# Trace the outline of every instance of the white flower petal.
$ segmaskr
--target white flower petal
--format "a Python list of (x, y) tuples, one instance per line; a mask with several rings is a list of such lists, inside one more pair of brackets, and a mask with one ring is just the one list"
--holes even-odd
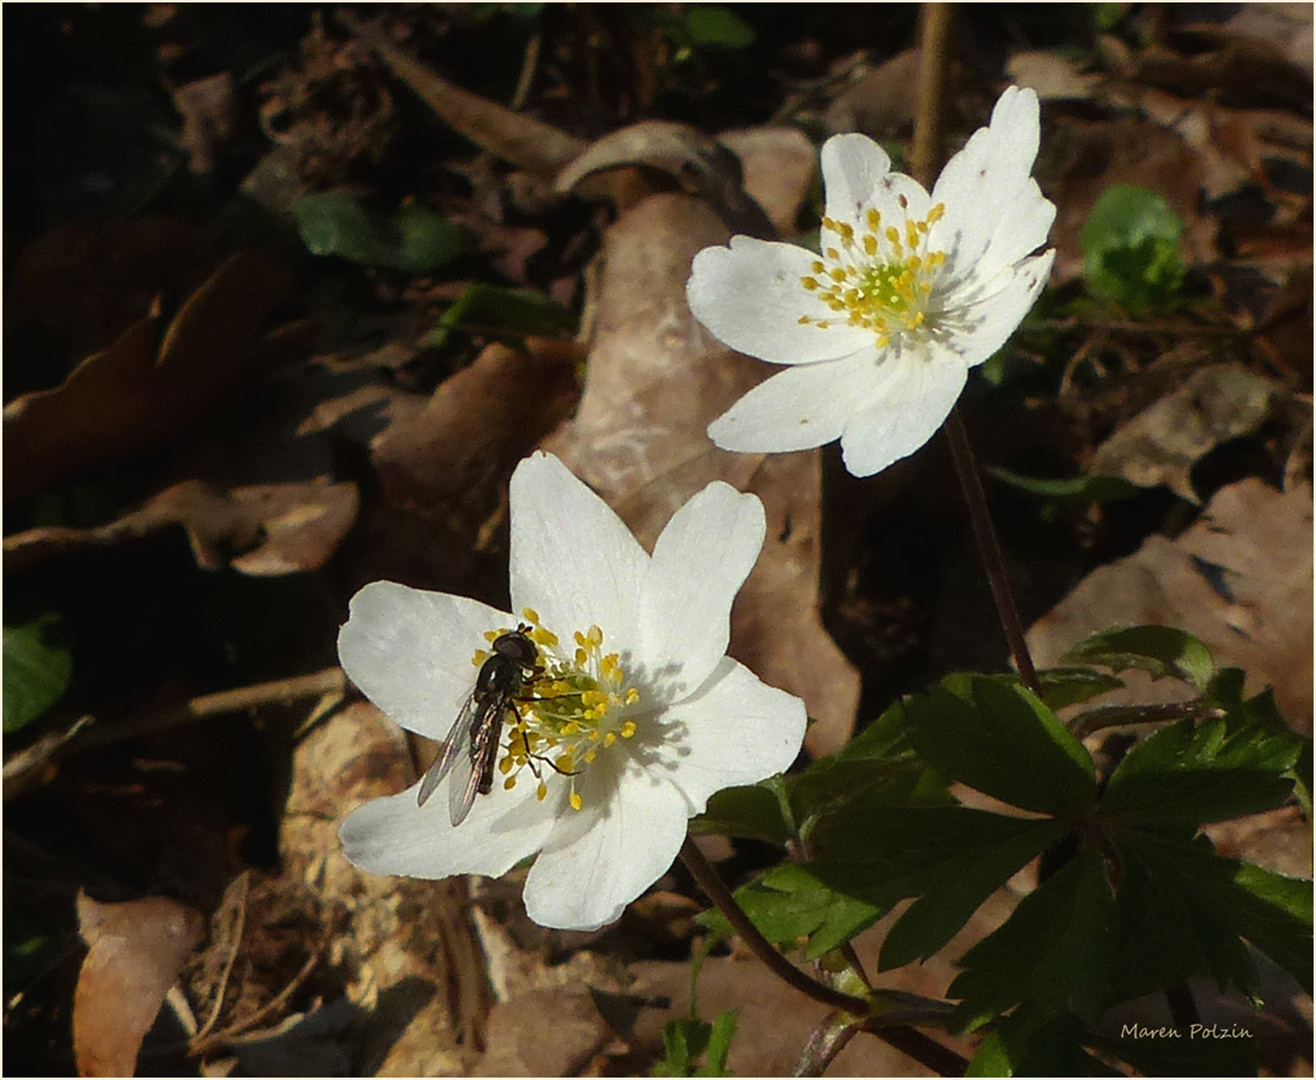
[(973, 327), (971, 332), (958, 336), (956, 352), (961, 362), (974, 367), (991, 357), (1007, 340), (1033, 305), (1048, 279), (1055, 256), (1054, 250), (1048, 250), (1001, 272), (996, 279), (1000, 286), (991, 290), (988, 298), (968, 306), (955, 316)]
[(947, 272), (955, 279), (970, 273), (992, 240), (1000, 214), (1024, 193), (1040, 138), (1037, 96), (1033, 90), (1010, 87), (1003, 93), (994, 110), (990, 126), (976, 131), (964, 148), (949, 161), (936, 182), (931, 199), (945, 205), (945, 215), (931, 230), (930, 244), (947, 252)]
[(372, 800), (352, 811), (338, 831), (347, 857), (354, 865), (376, 874), (396, 874), (432, 880), (468, 872), (499, 876), (538, 850), (551, 833), (559, 805), (550, 800), (540, 801), (535, 797), (534, 782), (506, 791), (499, 785), (487, 796), (477, 796), (467, 819), (456, 829), (449, 823), (447, 789), (448, 777), (424, 807), (417, 807), (417, 784), (398, 795)]
[(846, 425), (841, 441), (844, 462), (849, 472), (858, 477), (871, 475), (919, 449), (943, 423), (963, 388), (967, 375), (966, 363), (948, 352), (921, 349), (888, 359), (879, 370), (882, 380), (867, 404), (856, 411)]
[(672, 741), (673, 752), (667, 756), (674, 766), (672, 780), (689, 801), (690, 815), (702, 812), (710, 795), (728, 786), (752, 783), (789, 768), (799, 753), (807, 723), (805, 705), (799, 698), (765, 684), (748, 669), (727, 656), (698, 695), (667, 710), (666, 716), (683, 730), (680, 738)]
[(633, 646), (636, 641), (640, 592), (650, 559), (615, 512), (553, 456), (538, 451), (518, 465), (510, 483), (510, 591), (515, 614), (527, 607), (535, 608), (547, 628), (569, 642), (571, 634), (597, 625), (604, 629), (610, 649)]
[(716, 481), (694, 496), (672, 516), (656, 543), (641, 597), (639, 660), (645, 675), (637, 668), (635, 675), (647, 682), (647, 693), (666, 703), (688, 697), (701, 686), (725, 655), (730, 633), (730, 611), (733, 600), (758, 557), (765, 535), (765, 516), (761, 500)]
[(854, 222), (869, 205), (876, 187), (890, 172), (890, 157), (875, 141), (860, 133), (834, 135), (823, 144), (820, 157), (826, 197), (825, 214), (833, 219)]
[(800, 315), (818, 319), (833, 319), (837, 316), (813, 293), (804, 288), (800, 279), (813, 274), (812, 264), (818, 257), (802, 247), (738, 236), (731, 238), (730, 247), (709, 247), (696, 254), (686, 289), (687, 300), (694, 315), (719, 341), (742, 353), (778, 364), (804, 364), (839, 358), (862, 346), (873, 335), (841, 323), (824, 328), (799, 322)]
[(870, 332), (865, 349), (838, 361), (793, 367), (770, 377), (743, 397), (708, 428), (709, 438), (720, 448), (740, 452), (786, 452), (816, 447), (839, 438), (856, 405), (856, 397), (864, 394), (879, 356)]
[(348, 676), (374, 704), (399, 725), (435, 740), (445, 739), (467, 695), (472, 691), (478, 671), (471, 663), (477, 649), (488, 647), (484, 632), (514, 625), (515, 620), (491, 607), (468, 598), (420, 590), (382, 580), (367, 585), (351, 599), (349, 621), (339, 631), (338, 650), (341, 664)]
[(975, 269), (975, 276), (989, 279), (1005, 267), (1020, 261), (1044, 244), (1056, 216), (1056, 206), (1044, 197), (1036, 182), (1030, 178), (1021, 193), (1005, 207), (982, 260)]
[[(586, 804), (579, 817), (566, 811), (528, 874), (524, 893), (527, 915), (540, 926), (591, 931), (615, 921), (628, 903), (636, 898), (670, 867), (686, 834), (688, 816), (686, 798), (666, 779), (631, 763), (622, 777), (603, 776), (603, 757), (582, 777), (581, 792)], [(606, 809), (591, 815), (589, 811), (609, 784), (616, 785), (606, 797)]]

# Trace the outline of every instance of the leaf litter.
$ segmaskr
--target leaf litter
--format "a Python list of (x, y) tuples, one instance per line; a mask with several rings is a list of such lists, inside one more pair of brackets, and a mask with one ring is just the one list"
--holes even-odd
[[(736, 53), (681, 55), (664, 32), (570, 8), (544, 16), (420, 9), (340, 23), (300, 15), (213, 32), (219, 11), (157, 9), (145, 16), (75, 12), (65, 41), (101, 29), (174, 95), (173, 157), (143, 182), (141, 146), (100, 167), (153, 214), (93, 225), (66, 186), (24, 230), (5, 308), (27, 366), (6, 403), (6, 561), (12, 598), (60, 607), (74, 634), (74, 678), (63, 700), (6, 746), (7, 860), (85, 918), (87, 978), (27, 980), (6, 1012), (11, 1071), (125, 1071), (164, 1042), (211, 1073), (639, 1073), (661, 1055), (660, 1025), (684, 1009), (698, 893), (674, 870), (613, 929), (575, 938), (529, 926), (506, 883), (369, 879), (341, 858), (335, 828), (352, 806), (410, 783), (434, 752), (328, 682), (300, 683), (333, 662), (332, 637), (354, 587), (379, 576), (505, 603), (505, 478), (537, 444), (559, 452), (649, 545), (674, 507), (714, 477), (762, 497), (769, 541), (733, 615), (732, 654), (809, 703), (812, 755), (835, 749), (891, 699), (1004, 644), (975, 599), (961, 522), (940, 503), (936, 446), (859, 496), (823, 451), (764, 458), (723, 454), (706, 441), (706, 423), (769, 371), (718, 346), (692, 322), (682, 296), (691, 255), (737, 231), (793, 238), (816, 221), (815, 147), (829, 131), (860, 128), (900, 146), (910, 119), (910, 28), (889, 12), (879, 34), (839, 7), (789, 41), (764, 24), (745, 67)], [(1025, 20), (1003, 35), (987, 15), (969, 14), (1020, 83), (1045, 91), (1042, 185), (1059, 206), (1057, 288), (1080, 290), (1082, 226), (1105, 186), (1133, 182), (1157, 191), (1184, 220), (1191, 303), (1141, 319), (1081, 305), (1024, 333), (995, 388), (980, 387), (964, 403), (984, 460), (1021, 476), (1113, 472), (1153, 487), (1121, 504), (1077, 501), (1042, 519), (1035, 495), (992, 493), (1019, 566), (1040, 567), (1020, 589), (1041, 663), (1092, 627), (1153, 617), (1186, 627), (1276, 695), (1289, 721), (1310, 730), (1310, 53), (1295, 56), (1293, 17), (1247, 10), (1239, 23), (1150, 25), (1143, 39), (1106, 32), (1076, 62)], [(448, 264), (362, 267), (296, 250), (291, 211), (300, 198), (336, 188), (384, 222), (417, 210), (455, 223), (472, 242)], [(730, 1062), (737, 1071), (785, 1071), (798, 1040), (779, 1020), (800, 1004), (750, 960), (713, 956), (701, 981), (703, 1012), (746, 1000)], [(575, 341), (441, 321), (455, 300), (484, 283), (551, 297), (581, 319)], [(1018, 895), (1005, 890), (928, 965), (895, 973), (906, 990), (941, 995), (963, 950), (1002, 921)], [(1216, 835), (1226, 849), (1288, 868), (1305, 835), (1292, 813)], [(856, 1039), (832, 1066), (836, 1074), (888, 1074), (910, 1065), (872, 1040)], [(78, 897), (78, 888), (147, 905), (135, 933), (95, 936), (111, 907)], [(969, 130), (994, 91), (964, 67), (955, 78), (955, 107)], [(95, 170), (40, 156), (30, 187)], [(237, 688), (240, 707), (190, 716), (183, 704)], [(254, 192), (273, 217), (223, 207), (234, 190)], [(739, 874), (754, 854), (728, 842), (718, 853)], [(872, 968), (885, 923), (857, 943)], [(85, 68), (107, 102), (114, 72)], [(6, 914), (41, 919), (7, 889)], [(149, 1031), (163, 1000), (178, 1029)], [(143, 594), (111, 592), (115, 581), (152, 584)], [(1070, 355), (1063, 377), (1036, 358)], [(114, 654), (159, 659), (115, 666)]]

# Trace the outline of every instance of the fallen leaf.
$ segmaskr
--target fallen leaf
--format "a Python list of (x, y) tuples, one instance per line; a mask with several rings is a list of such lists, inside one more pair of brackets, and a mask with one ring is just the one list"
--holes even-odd
[(555, 187), (560, 192), (572, 191), (593, 174), (614, 168), (641, 165), (656, 169), (670, 177), (688, 193), (704, 198), (717, 212), (730, 231), (767, 239), (775, 239), (776, 229), (757, 202), (742, 187), (742, 166), (736, 155), (716, 139), (686, 124), (671, 121), (649, 120), (615, 130), (599, 139), (558, 174)]
[(728, 350), (708, 335), (689, 312), (684, 291), (692, 257), (704, 247), (727, 242), (727, 230), (711, 207), (684, 194), (655, 194), (619, 218), (606, 235), (595, 327), (584, 389), (575, 418), (543, 444), (604, 497), (648, 548), (671, 516), (690, 496), (717, 478), (763, 499), (768, 516), (766, 545), (733, 610), (731, 654), (751, 666), (764, 681), (802, 697), (815, 723), (805, 742), (815, 756), (840, 748), (852, 730), (859, 689), (858, 675), (822, 627), (818, 611), (820, 500), (821, 476), (818, 450), (774, 456), (736, 454), (716, 448), (706, 436), (706, 425), (770, 372), (768, 366)]
[(371, 453), (388, 499), (399, 506), (430, 507), (447, 503), (478, 506), (488, 513), (488, 502), (521, 459), (570, 412), (579, 392), (574, 371), (581, 352), (575, 344), (548, 338), (529, 338), (523, 351), (498, 343), (488, 345), (474, 363), (441, 383), (421, 409), (398, 413), (392, 424), (372, 442)]
[[(1312, 494), (1305, 484), (1283, 494), (1254, 478), (1220, 489), (1197, 522), (1177, 539), (1152, 535), (1134, 555), (1094, 570), (1065, 599), (1031, 628), (1027, 640), (1038, 667), (1054, 666), (1070, 648), (1093, 633), (1114, 625), (1162, 624), (1181, 628), (1199, 637), (1211, 651), (1217, 667), (1236, 666), (1246, 669), (1250, 694), (1272, 684), (1282, 713), (1294, 729), (1309, 734), (1312, 726)], [(1129, 677), (1130, 689), (1102, 697), (1102, 703), (1150, 702), (1185, 699), (1186, 689), (1166, 682), (1153, 686)]]
[(797, 232), (797, 218), (813, 186), (818, 166), (818, 150), (798, 128), (764, 126), (721, 132), (717, 140), (734, 153), (741, 163), (744, 189), (751, 192), (780, 235), (791, 236)]
[(135, 1074), (137, 1055), (143, 1038), (152, 1025), (168, 990), (177, 980), (184, 961), (205, 934), (205, 919), (200, 911), (159, 895), (122, 903), (101, 903), (80, 892), (76, 901), (81, 935), (90, 948), (81, 968), (73, 1004), (73, 1037), (80, 1076), (130, 1076)]
[(5, 498), (19, 498), (89, 469), (104, 468), (128, 461), (181, 435), (215, 402), (246, 379), (263, 356), (259, 348), (264, 319), (281, 299), (290, 279), (287, 270), (271, 256), (242, 251), (225, 262), (185, 303), (170, 323), (157, 350), (155, 316), (139, 320), (105, 351), (85, 359), (58, 388), (23, 395), (4, 408)]
[(183, 525), (199, 567), (215, 570), (228, 566), (250, 576), (274, 576), (317, 569), (330, 557), (355, 520), (359, 500), (355, 483), (333, 483), (327, 476), (304, 482), (240, 486), (224, 492), (200, 480), (183, 481), (155, 495), (140, 509), (106, 525), (94, 528), (39, 527), (4, 538), (5, 570), (25, 569), (47, 559), (90, 548), (113, 546), (145, 537), (172, 525)]
[(69, 357), (81, 358), (105, 349), (140, 320), (158, 296), (164, 310), (173, 310), (214, 271), (216, 261), (201, 230), (179, 219), (156, 214), (127, 220), (63, 225), (41, 235), (22, 250), (7, 278), (5, 312), (7, 335), (15, 328), (34, 324), (59, 335), (67, 344)]
[(1092, 475), (1120, 476), (1141, 487), (1166, 486), (1189, 502), (1199, 502), (1189, 476), (1194, 465), (1217, 445), (1255, 432), (1270, 415), (1280, 387), (1236, 364), (1218, 364), (1202, 368), (1176, 389), (1123, 424), (1095, 451), (1087, 470)]
[(1042, 101), (1070, 100), (1089, 101), (1102, 81), (1101, 75), (1083, 70), (1084, 65), (1067, 56), (1051, 50), (1024, 50), (1013, 54), (1008, 61), (1007, 70), (1012, 82), (1019, 86), (1033, 89)]

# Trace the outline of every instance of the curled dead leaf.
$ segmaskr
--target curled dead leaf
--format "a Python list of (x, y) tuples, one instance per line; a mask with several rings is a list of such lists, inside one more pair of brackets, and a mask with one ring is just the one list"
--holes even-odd
[(1093, 475), (1120, 476), (1141, 487), (1166, 486), (1190, 502), (1199, 502), (1189, 476), (1194, 465), (1219, 444), (1254, 432), (1271, 413), (1273, 401), (1281, 390), (1271, 382), (1235, 364), (1216, 364), (1199, 370), (1180, 386), (1118, 428), (1094, 453), (1088, 471)]
[(260, 347), (264, 319), (281, 299), (290, 282), (288, 269), (271, 255), (250, 251), (234, 254), (186, 301), (170, 323), (157, 350), (155, 316), (139, 320), (107, 349), (84, 360), (59, 387), (21, 396), (4, 408), (4, 477), (6, 498), (19, 498), (89, 469), (110, 467), (132, 459), (181, 435), (215, 402), (247, 378), (263, 356)]
[(198, 564), (207, 570), (229, 566), (250, 576), (274, 576), (317, 569), (329, 558), (356, 518), (359, 497), (354, 482), (334, 483), (326, 476), (307, 481), (243, 486), (223, 492), (200, 480), (184, 481), (160, 492), (138, 510), (104, 526), (93, 528), (39, 527), (4, 538), (5, 570), (26, 569), (46, 559), (89, 548), (113, 546), (143, 537), (175, 524), (184, 526)]
[(123, 903), (100, 903), (80, 891), (76, 902), (81, 935), (90, 948), (81, 968), (73, 1005), (73, 1037), (80, 1076), (132, 1076), (141, 1042), (154, 1021), (167, 992), (177, 980), (184, 961), (204, 936), (206, 920), (200, 911), (165, 897), (154, 896)]
[(708, 201), (731, 231), (768, 239), (776, 238), (776, 228), (760, 206), (743, 188), (742, 164), (735, 154), (716, 139), (686, 124), (672, 121), (648, 120), (619, 129), (600, 138), (558, 174), (555, 187), (560, 193), (574, 190), (589, 176), (607, 169), (640, 165), (659, 170), (680, 185), (683, 190)]

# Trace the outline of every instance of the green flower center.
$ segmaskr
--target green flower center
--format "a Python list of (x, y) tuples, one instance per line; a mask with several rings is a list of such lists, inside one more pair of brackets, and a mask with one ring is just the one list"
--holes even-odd
[[(851, 224), (824, 217), (822, 223), (823, 257), (810, 264), (812, 273), (801, 278), (802, 287), (818, 296), (837, 315), (836, 319), (800, 315), (799, 323), (825, 328), (840, 322), (874, 331), (878, 347), (885, 347), (894, 334), (917, 330), (926, 322), (926, 302), (937, 270), (945, 263), (945, 252), (927, 250), (928, 229), (944, 215), (944, 204), (937, 203), (924, 219), (905, 218), (903, 230), (892, 224), (883, 227), (880, 212), (870, 208), (859, 231)], [(903, 195), (899, 200), (902, 210), (908, 207)]]
[[(523, 769), (529, 768), (538, 781), (537, 795), (541, 800), (547, 796), (546, 769), (570, 777), (569, 804), (577, 811), (584, 803), (576, 788), (576, 778), (619, 741), (634, 738), (638, 725), (629, 717), (640, 698), (639, 690), (628, 684), (617, 653), (603, 653), (604, 632), (596, 625), (574, 634), (575, 649), (564, 657), (557, 635), (543, 627), (536, 611), (526, 608), (522, 614), (531, 627), (528, 635), (539, 650), (539, 664), (514, 703), (515, 721), (510, 724), (499, 771), (505, 776), (504, 789), (514, 788)], [(480, 649), (472, 659), (481, 666), (490, 654)], [(485, 637), (492, 643), (501, 631), (490, 631)]]

